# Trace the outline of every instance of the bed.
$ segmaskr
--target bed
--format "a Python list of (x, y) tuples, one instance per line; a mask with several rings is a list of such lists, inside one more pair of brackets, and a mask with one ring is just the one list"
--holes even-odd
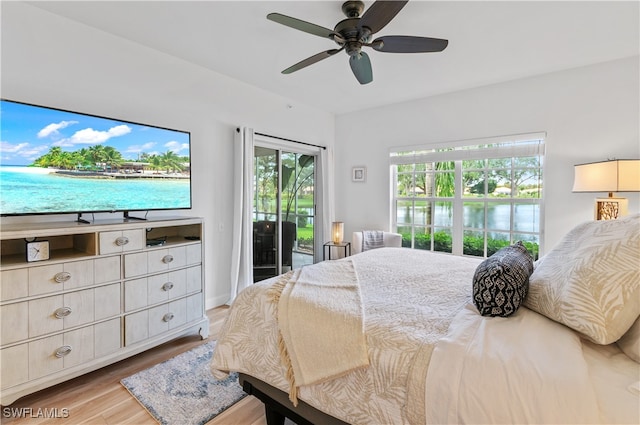
[[(232, 305), (219, 337), (211, 366), (215, 377), (223, 378), (230, 371), (239, 372), (245, 389), (265, 402), (268, 423), (281, 423), (285, 415), (299, 423), (399, 424), (464, 423), (640, 423), (640, 214), (615, 221), (583, 223), (568, 233), (554, 250), (534, 263), (523, 284), (527, 292), (507, 314), (481, 315), (484, 305), (478, 301), (478, 271), (497, 261), (397, 248), (379, 248), (343, 259), (315, 264), (255, 284), (240, 293)], [(500, 262), (501, 274), (510, 269)]]

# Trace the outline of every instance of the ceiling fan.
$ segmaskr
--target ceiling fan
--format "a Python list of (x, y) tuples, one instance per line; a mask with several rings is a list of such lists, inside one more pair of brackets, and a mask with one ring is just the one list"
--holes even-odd
[(376, 1), (362, 14), (364, 10), (364, 3), (359, 0), (350, 0), (342, 4), (342, 11), (347, 17), (336, 25), (333, 30), (295, 18), (277, 13), (271, 13), (267, 15), (267, 19), (310, 34), (333, 40), (340, 47), (322, 52), (305, 59), (282, 71), (283, 74), (289, 74), (332, 56), (343, 50), (349, 55), (349, 62), (353, 73), (360, 84), (370, 83), (373, 79), (371, 63), (367, 54), (363, 51), (361, 47), (370, 47), (377, 51), (393, 53), (410, 53), (439, 52), (445, 50), (449, 40), (425, 37), (393, 35), (379, 37), (371, 42), (372, 35), (384, 28), (400, 11), (408, 1)]

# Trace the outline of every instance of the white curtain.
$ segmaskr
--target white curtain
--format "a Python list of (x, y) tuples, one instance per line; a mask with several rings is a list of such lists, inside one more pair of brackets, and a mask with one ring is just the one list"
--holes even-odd
[(234, 141), (234, 210), (233, 237), (231, 261), (231, 291), (228, 305), (235, 299), (239, 292), (253, 284), (253, 271), (252, 267), (253, 249), (252, 221), (254, 153), (254, 132), (252, 128), (243, 127), (236, 129)]
[(242, 290), (253, 284), (253, 211), (254, 151), (256, 144), (271, 147), (275, 149), (289, 149), (293, 151), (305, 150), (310, 154), (316, 155), (317, 160), (316, 169), (316, 212), (317, 233), (314, 244), (314, 262), (322, 261), (323, 249), (323, 244), (331, 234), (331, 223), (334, 218), (333, 187), (333, 152), (331, 146), (324, 149), (316, 148), (312, 149), (262, 135), (256, 140), (253, 128), (243, 127), (236, 130), (234, 144), (234, 210), (233, 239), (231, 261), (231, 291), (229, 305)]
[(330, 240), (331, 232), (331, 224), (334, 219), (334, 201), (333, 190), (334, 186), (333, 181), (334, 174), (333, 169), (333, 151), (330, 146), (325, 149), (321, 149), (318, 158), (316, 173), (317, 184), (316, 185), (316, 202), (319, 207), (316, 212), (316, 223), (320, 223), (314, 242), (314, 252), (315, 262), (322, 261), (323, 256), (324, 242)]

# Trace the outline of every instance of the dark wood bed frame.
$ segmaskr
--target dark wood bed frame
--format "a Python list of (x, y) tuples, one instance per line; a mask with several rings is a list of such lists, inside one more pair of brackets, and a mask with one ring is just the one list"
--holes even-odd
[(283, 425), (286, 417), (293, 421), (298, 425), (348, 425), (348, 424), (313, 407), (300, 400), (298, 405), (294, 407), (289, 399), (288, 394), (252, 376), (240, 373), (239, 376), (239, 381), (246, 393), (254, 396), (263, 402), (265, 406), (265, 414), (268, 425)]

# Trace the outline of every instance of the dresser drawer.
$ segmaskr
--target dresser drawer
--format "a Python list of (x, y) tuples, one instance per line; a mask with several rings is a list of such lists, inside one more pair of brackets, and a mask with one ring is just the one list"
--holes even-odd
[(97, 288), (78, 291), (39, 299), (0, 306), (0, 328), (2, 332), (0, 336), (0, 345), (4, 345), (81, 325), (119, 315), (120, 311), (120, 284), (116, 283)]
[(162, 249), (151, 251), (147, 253), (148, 265), (148, 272), (151, 273), (166, 271), (172, 269), (182, 267), (187, 264), (186, 258), (186, 247), (181, 246), (166, 249)]
[[(176, 328), (187, 323), (187, 305), (188, 307), (187, 297), (157, 306), (138, 312), (125, 316), (125, 345), (131, 345), (144, 340)], [(195, 304), (192, 301), (191, 305)]]
[(126, 278), (141, 276), (147, 274), (164, 272), (190, 265), (201, 264), (201, 244), (192, 244), (194, 245), (170, 247), (172, 248), (154, 249), (146, 252), (127, 254), (124, 260), (124, 274)]
[(149, 337), (161, 334), (167, 331), (178, 327), (186, 323), (186, 300), (184, 298), (149, 309)]
[(147, 306), (148, 278), (142, 278), (133, 280), (125, 281), (124, 286), (124, 308), (125, 312), (133, 311)]
[(149, 338), (148, 322), (149, 318), (149, 310), (143, 310), (126, 316), (125, 317), (125, 346), (128, 346)]
[(124, 256), (124, 277), (127, 278), (142, 276), (148, 274), (147, 253), (145, 252), (138, 253), (128, 254)]
[(30, 296), (39, 295), (89, 286), (96, 284), (119, 280), (121, 275), (120, 266), (120, 256), (110, 257), (48, 265), (31, 267), (27, 269), (13, 270), (9, 273), (2, 275), (4, 281), (5, 275), (9, 281), (3, 282), (3, 287), (7, 287), (6, 292), (12, 297), (18, 294), (23, 295), (26, 287)]
[(178, 270), (148, 277), (148, 304), (150, 305), (169, 300), (186, 294), (187, 280), (187, 269)]
[(119, 350), (122, 346), (121, 339), (121, 318), (117, 318), (94, 325), (95, 340), (94, 342), (95, 358), (99, 358), (106, 355), (113, 353)]
[(191, 265), (192, 264), (198, 264), (202, 262), (202, 244), (194, 244), (192, 245), (188, 245), (186, 248), (187, 264)]
[(64, 329), (64, 323), (63, 310), (59, 310), (59, 317), (54, 316), (57, 309), (64, 308), (63, 295), (58, 295), (50, 297), (34, 300), (28, 302), (30, 312), (28, 322), (29, 331), (27, 336), (31, 338), (47, 334), (47, 333), (60, 331)]
[(28, 302), (23, 302), (0, 306), (0, 345), (4, 346), (4, 345), (19, 341), (28, 338), (28, 333), (29, 313)]
[(34, 341), (29, 343), (29, 363), (28, 367), (30, 380), (36, 379), (63, 369), (63, 368), (70, 367), (86, 362), (94, 358), (94, 330), (93, 325), (83, 328)]
[(2, 389), (7, 388), (57, 372), (65, 368), (70, 368), (117, 351), (121, 346), (121, 333), (120, 318), (115, 318), (98, 324), (51, 336), (0, 350), (0, 368)]
[(28, 302), (29, 308), (29, 329), (28, 336), (32, 338), (69, 328), (89, 323), (95, 321), (95, 302), (102, 302), (111, 306), (104, 308), (111, 311), (115, 311), (115, 304), (119, 305), (119, 300), (95, 300), (95, 289), (89, 289), (34, 300)]
[(94, 307), (94, 319), (97, 321), (119, 315), (121, 310), (121, 286), (119, 282), (114, 284), (108, 285), (95, 288)]
[(202, 291), (202, 266), (197, 266), (195, 267), (191, 267), (186, 270), (186, 292), (189, 293), (198, 292)]
[(7, 388), (27, 382), (29, 378), (29, 348), (27, 343), (0, 350), (0, 377), (1, 389)]
[(26, 297), (28, 296), (28, 268), (20, 268), (22, 269), (6, 270), (0, 272), (0, 301), (6, 301), (19, 298)]
[(94, 270), (94, 282), (97, 284), (105, 283), (119, 280), (121, 276), (121, 256), (108, 256), (110, 257), (96, 258), (94, 261), (95, 265)]
[(197, 293), (186, 298), (186, 321), (189, 322), (200, 319), (203, 315), (203, 293)]
[(71, 289), (94, 284), (94, 260), (85, 260), (73, 262), (33, 267), (29, 268), (29, 296), (37, 295), (49, 293), (65, 289)]
[(200, 290), (200, 276), (201, 266), (186, 269), (182, 269), (150, 276), (149, 277), (125, 281), (124, 288), (124, 301), (125, 311), (129, 312), (137, 309), (156, 304), (186, 295), (190, 285), (192, 287), (196, 285), (193, 281), (197, 280), (197, 290)]
[(102, 232), (99, 233), (99, 251), (101, 255), (127, 252), (141, 250), (145, 244), (145, 240), (144, 229), (135, 229), (131, 230)]

